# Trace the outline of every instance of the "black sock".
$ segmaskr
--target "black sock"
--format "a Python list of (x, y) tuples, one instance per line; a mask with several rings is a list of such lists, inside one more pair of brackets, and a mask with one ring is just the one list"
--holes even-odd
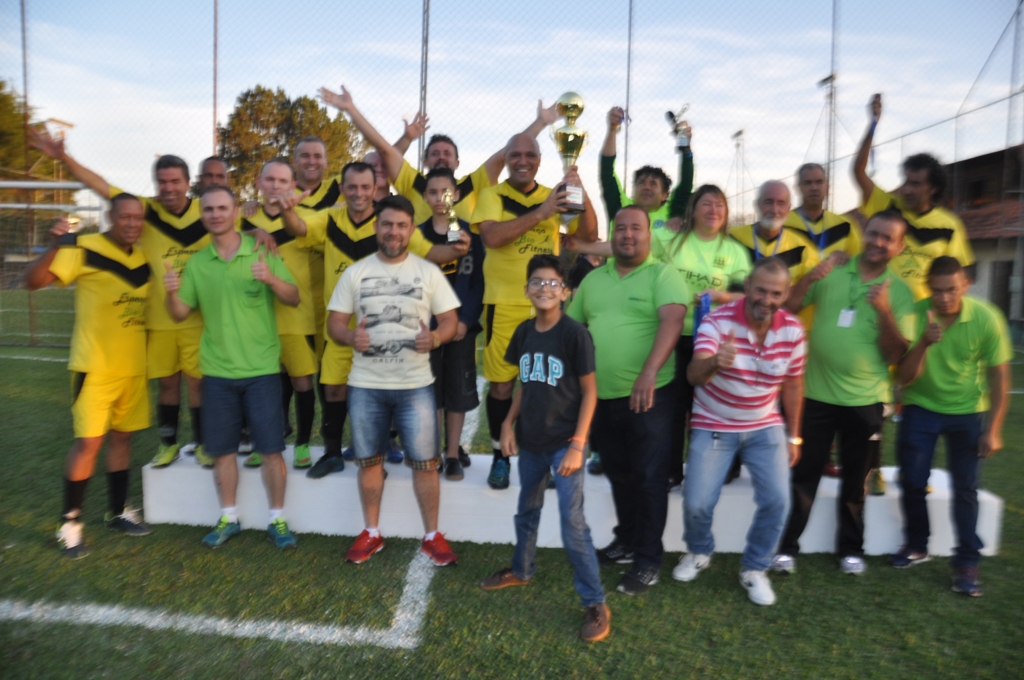
[(316, 391), (320, 405), (321, 413), (321, 426), (320, 435), (323, 436), (323, 425), (324, 415), (326, 411), (326, 406), (327, 402), (326, 397), (326, 387), (319, 380), (319, 374), (316, 377)]
[(323, 423), (323, 434), (325, 445), (325, 457), (341, 455), (341, 445), (344, 423), (347, 416), (347, 401), (328, 401), (324, 412)]
[[(496, 441), (500, 438), (501, 426), (511, 410), (513, 399), (508, 399), (500, 400), (488, 394), (486, 398), (486, 407), (487, 417), (490, 434), (492, 441)], [(494, 448), (492, 443), (492, 447), (495, 461), (504, 459), (500, 448)]]
[(296, 427), (297, 433), (295, 442), (296, 446), (301, 445), (309, 445), (314, 418), (315, 406), (315, 395), (313, 389), (307, 391), (295, 393), (296, 407)]
[(398, 436), (398, 430), (393, 428), (389, 430), (389, 435), (392, 440), (396, 440)]
[(80, 517), (86, 489), (89, 480), (72, 481), (66, 478), (64, 480), (64, 502), (61, 520), (70, 519)]
[(108, 509), (113, 517), (123, 514), (127, 497), (129, 474), (129, 470), (122, 470), (107, 473)]
[(158, 431), (161, 443), (168, 445), (172, 445), (177, 443), (177, 433), (180, 408), (180, 404), (158, 404)]
[(197, 445), (201, 445), (203, 441), (201, 421), (201, 407), (189, 407), (192, 430), (192, 439)]
[(284, 417), (284, 423), (287, 425), (290, 421), (290, 406), (292, 397), (294, 390), (291, 380), (287, 373), (281, 372), (280, 376), (282, 392), (282, 406)]

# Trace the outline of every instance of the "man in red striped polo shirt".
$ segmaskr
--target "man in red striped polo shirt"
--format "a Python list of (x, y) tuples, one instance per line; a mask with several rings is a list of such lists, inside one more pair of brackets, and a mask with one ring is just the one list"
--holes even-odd
[[(778, 256), (758, 259), (745, 284), (746, 297), (721, 307), (705, 317), (695, 338), (694, 355), (687, 369), (687, 380), (696, 387), (691, 422), (692, 431), (684, 487), (684, 539), (689, 549), (672, 572), (676, 580), (688, 582), (709, 566), (715, 543), (711, 529), (714, 510), (734, 456), (738, 454), (752, 478), (757, 509), (747, 535), (747, 544), (741, 560), (740, 581), (755, 605), (772, 605), (776, 599), (766, 572), (784, 528), (789, 509), (789, 468), (799, 460), (801, 448), (800, 425), (803, 396), (803, 372), (806, 349), (802, 324), (794, 315), (780, 308), (788, 295), (790, 278), (787, 266)], [(781, 391), (785, 420), (779, 410), (778, 397)]]

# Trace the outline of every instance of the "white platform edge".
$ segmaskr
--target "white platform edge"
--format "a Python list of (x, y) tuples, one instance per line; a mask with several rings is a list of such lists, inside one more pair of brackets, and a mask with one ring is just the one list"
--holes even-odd
[[(513, 520), (518, 498), (518, 467), (513, 463), (510, 489), (497, 491), (485, 484), (492, 456), (475, 455), (463, 481), (449, 482), (442, 477), (439, 528), (451, 541), (515, 544)], [(291, 468), (292, 451), (290, 446), (284, 455), (289, 467), (285, 515), (294, 532), (355, 537), (364, 526), (356, 483), (356, 467), (349, 463), (344, 471), (316, 481)], [(143, 468), (144, 515), (148, 523), (212, 527), (220, 513), (211, 471), (201, 468), (190, 455), (163, 469)], [(902, 544), (902, 517), (894, 468), (882, 468), (889, 488), (884, 496), (868, 496), (865, 507), (865, 551), (869, 556), (893, 553)], [(385, 536), (419, 538), (424, 532), (412, 487), (412, 471), (404, 465), (384, 465), (389, 473), (382, 502), (380, 529)], [(713, 524), (717, 552), (742, 552), (754, 509), (751, 482), (745, 469), (740, 478), (723, 489)], [(809, 523), (801, 539), (802, 553), (835, 552), (837, 480), (823, 477)], [(952, 555), (955, 545), (948, 473), (937, 469), (932, 472), (928, 502), (931, 530), (929, 552), (934, 555)], [(609, 482), (604, 476), (585, 475), (585, 512), (596, 547), (611, 541), (615, 517)], [(268, 507), (259, 472), (241, 467), (238, 500), (240, 522), (245, 529), (266, 529)], [(987, 556), (998, 554), (1004, 503), (999, 496), (980, 490), (978, 532), (985, 546), (982, 553)], [(561, 547), (557, 501), (553, 489), (547, 492), (538, 537), (539, 547)], [(682, 495), (677, 489), (669, 494), (668, 520), (663, 540), (666, 552), (682, 552)], [(321, 448), (313, 448), (314, 460), (323, 454)]]

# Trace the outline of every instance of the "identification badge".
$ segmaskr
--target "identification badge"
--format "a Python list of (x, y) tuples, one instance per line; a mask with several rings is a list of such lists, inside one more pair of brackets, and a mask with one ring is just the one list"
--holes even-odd
[(841, 310), (839, 316), (837, 326), (843, 328), (847, 328), (852, 327), (853, 323), (854, 323), (856, 310), (851, 308)]

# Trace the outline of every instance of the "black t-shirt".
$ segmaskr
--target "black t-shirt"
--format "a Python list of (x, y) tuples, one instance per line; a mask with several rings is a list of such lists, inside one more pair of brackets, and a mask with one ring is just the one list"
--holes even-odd
[(516, 437), (519, 448), (534, 453), (550, 453), (568, 446), (570, 438), (575, 435), (581, 399), (579, 377), (595, 372), (594, 345), (588, 330), (582, 324), (563, 314), (554, 327), (544, 332), (536, 331), (536, 319), (525, 320), (515, 330), (505, 355), (506, 361), (519, 367), (522, 395), (520, 413), (516, 423)]

